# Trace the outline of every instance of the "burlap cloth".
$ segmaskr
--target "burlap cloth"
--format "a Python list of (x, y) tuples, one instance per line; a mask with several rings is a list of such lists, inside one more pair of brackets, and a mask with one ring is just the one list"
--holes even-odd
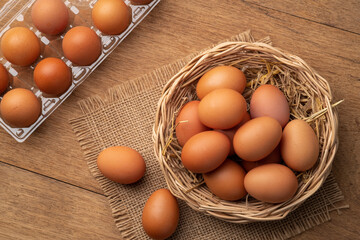
[[(141, 220), (142, 210), (147, 199), (157, 189), (167, 187), (163, 175), (154, 154), (154, 149), (152, 139), (152, 130), (156, 107), (165, 83), (191, 59), (192, 55), (169, 65), (165, 66), (137, 79), (133, 80), (112, 88), (102, 97), (97, 96), (89, 98), (79, 102), (83, 115), (70, 121), (82, 149), (91, 172), (98, 182), (108, 199), (116, 225), (124, 239), (149, 239), (142, 228)], [(330, 176), (321, 189), (296, 210), (283, 220), (279, 221), (253, 223), (244, 225), (228, 223), (194, 211), (182, 201), (178, 200), (180, 208), (180, 222), (172, 239), (285, 239), (296, 235), (310, 228), (330, 220), (329, 211), (341, 208), (334, 204), (343, 200), (343, 196), (334, 178)], [(137, 183), (129, 185), (121, 185), (106, 179), (99, 171), (96, 164), (97, 157), (101, 150), (114, 145), (123, 145), (131, 147), (139, 151), (146, 161), (146, 173), (143, 179)], [(254, 41), (249, 31), (232, 38), (232, 40), (249, 41)], [(261, 41), (270, 43), (270, 39), (266, 38)]]

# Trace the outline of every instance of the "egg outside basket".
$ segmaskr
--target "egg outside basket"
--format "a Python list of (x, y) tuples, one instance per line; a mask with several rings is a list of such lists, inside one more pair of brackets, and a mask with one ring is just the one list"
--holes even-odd
[[(182, 199), (193, 209), (229, 222), (238, 223), (246, 223), (260, 221), (279, 220), (285, 217), (319, 189), (329, 174), (338, 145), (337, 131), (338, 127), (337, 113), (331, 104), (332, 97), (329, 85), (325, 79), (320, 76), (300, 58), (265, 43), (234, 42), (222, 43), (202, 53), (194, 58), (169, 80), (164, 89), (158, 104), (153, 133), (155, 152), (166, 180), (169, 190), (178, 198)], [(311, 125), (319, 139), (320, 145), (319, 159), (313, 168), (303, 173), (296, 173), (299, 183), (298, 190), (293, 198), (283, 203), (277, 204), (265, 203), (252, 198), (248, 195), (243, 199), (235, 202), (222, 200), (212, 194), (203, 182), (201, 174), (195, 174), (184, 168), (181, 162), (181, 148), (177, 142), (174, 130), (175, 119), (182, 106), (187, 102), (197, 99), (195, 88), (198, 80), (206, 72), (218, 65), (231, 65), (243, 70), (247, 78), (247, 87), (243, 94), (248, 103), (253, 91), (262, 84), (272, 84), (278, 86), (284, 93), (290, 105), (291, 119), (303, 119)]]

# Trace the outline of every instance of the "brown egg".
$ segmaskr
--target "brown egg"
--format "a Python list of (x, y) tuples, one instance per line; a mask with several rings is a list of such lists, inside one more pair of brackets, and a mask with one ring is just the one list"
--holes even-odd
[(239, 128), (241, 126), (245, 123), (250, 120), (250, 115), (246, 112), (244, 117), (242, 121), (236, 126), (230, 129), (223, 129), (225, 130), (218, 129), (214, 130), (220, 132), (224, 134), (229, 138), (231, 145), (231, 147), (229, 155), (230, 156), (235, 154), (234, 148), (232, 142), (233, 144), (233, 139), (236, 132)]
[(0, 64), (0, 95), (4, 92), (5, 92), (9, 84), (9, 76), (8, 72), (4, 66)]
[(289, 120), (290, 115), (290, 111), (288, 102), (285, 96), (281, 90), (275, 86), (271, 85), (263, 85), (256, 89), (251, 98), (250, 105), (250, 110), (251, 118), (255, 118), (264, 116), (268, 116), (273, 118), (279, 121), (280, 124), (283, 128)]
[(143, 5), (148, 4), (154, 0), (130, 0), (131, 4), (136, 5)]
[(231, 160), (227, 159), (217, 168), (213, 171), (208, 173), (204, 173), (203, 176), (204, 180), (210, 191), (221, 199), (233, 201), (238, 200), (244, 197), (247, 193), (244, 187), (244, 182), (245, 172), (240, 165)]
[(60, 59), (56, 58), (46, 58), (39, 62), (35, 68), (34, 73), (34, 80), (38, 88), (43, 92), (52, 95), (60, 95), (67, 91), (67, 89), (71, 86), (72, 82), (72, 76), (70, 68)]
[(30, 65), (37, 60), (40, 55), (40, 42), (36, 35), (30, 30), (24, 27), (15, 27), (8, 30), (3, 36), (1, 42), (1, 49), (4, 56), (7, 60), (13, 64), (22, 66), (26, 66)]
[[(219, 132), (227, 136), (230, 142), (231, 143), (232, 143), (234, 136), (239, 127), (238, 125), (235, 127), (230, 129), (224, 130), (216, 129), (215, 131)], [(234, 149), (233, 144), (230, 144), (230, 149), (229, 156), (234, 155), (235, 153)]]
[(241, 93), (243, 92), (246, 86), (246, 78), (243, 72), (237, 68), (232, 66), (218, 66), (205, 73), (200, 79), (197, 84), (196, 89), (197, 95), (200, 99), (204, 98), (207, 94), (216, 89), (229, 88)]
[(298, 187), (298, 182), (296, 177), (294, 173), (287, 167), (283, 165), (279, 164), (272, 163), (260, 166), (253, 169), (246, 174), (244, 181), (245, 188), (250, 195), (258, 200), (265, 202), (272, 203), (279, 203), (284, 202), (292, 198), (296, 192)]
[(4, 121), (8, 123), (10, 126), (19, 128), (28, 127), (37, 121), (41, 113), (41, 105), (40, 101), (32, 91), (26, 89), (20, 88), (16, 88), (7, 92), (0, 103), (0, 109), (1, 115)]
[(221, 133), (214, 131), (205, 131), (195, 135), (188, 140), (185, 144), (182, 150), (181, 157), (182, 162), (185, 168), (195, 173), (204, 173), (209, 172), (215, 169), (222, 164), (227, 157), (230, 151), (230, 142), (227, 136)]
[(187, 140), (198, 133), (209, 130), (209, 128), (202, 124), (200, 121), (198, 114), (198, 108), (200, 101), (192, 101), (185, 104), (180, 111), (176, 119), (175, 123), (177, 127), (176, 128), (176, 135), (178, 142), (183, 147)]
[(250, 114), (247, 112), (245, 112), (245, 114), (242, 120), (239, 124), (238, 126), (240, 127), (241, 126), (247, 122), (251, 120)]
[(141, 179), (145, 175), (146, 168), (144, 160), (140, 154), (135, 150), (131, 148), (124, 146), (114, 146), (105, 149), (100, 153), (97, 159), (97, 165), (101, 173), (106, 177), (113, 181), (123, 184), (129, 184), (134, 183)]
[(116, 35), (121, 33), (127, 29), (131, 22), (131, 9), (121, 0), (98, 0), (95, 4), (92, 10), (92, 18), (95, 25), (100, 31), (106, 34), (111, 35)]
[(319, 154), (319, 143), (318, 139), (313, 130), (305, 121), (301, 120), (293, 120), (288, 123), (284, 129), (280, 146), (281, 151), (281, 155), (283, 159), (287, 166), (296, 171), (305, 171), (310, 169), (314, 166), (317, 161)]
[(241, 164), (245, 170), (247, 172), (248, 172), (254, 168), (265, 164), (274, 163), (280, 163), (281, 161), (280, 146), (276, 147), (274, 151), (264, 158), (258, 161), (253, 162), (251, 161), (242, 161)]
[(31, 13), (32, 21), (38, 30), (46, 34), (52, 35), (56, 35), (64, 31), (68, 24), (69, 20), (69, 16), (68, 9), (62, 0), (37, 0), (32, 7)]
[(281, 139), (282, 133), (282, 129), (278, 121), (270, 117), (260, 117), (251, 120), (242, 125), (235, 134), (233, 141), (234, 149), (236, 154), (242, 159), (246, 161), (257, 161), (262, 159), (271, 153), (278, 145)]
[(171, 236), (175, 231), (177, 227), (179, 219), (179, 209), (178, 204), (176, 198), (172, 195), (170, 191), (166, 189), (159, 189), (152, 194), (149, 198), (145, 204), (142, 215), (142, 224), (145, 231), (149, 237), (153, 239), (162, 240), (167, 238)]
[(208, 94), (200, 101), (199, 108), (199, 117), (201, 122), (208, 127), (215, 129), (229, 129), (235, 126), (241, 122), (245, 115), (247, 106), (246, 101), (242, 95), (238, 92), (234, 90), (230, 89), (216, 89)]
[(67, 58), (75, 64), (77, 65), (84, 66), (90, 65), (96, 61), (100, 55), (102, 47), (101, 44), (101, 40), (97, 34), (91, 29), (87, 27), (82, 26), (78, 26), (69, 30), (64, 37), (62, 44), (63, 51), (66, 58)]

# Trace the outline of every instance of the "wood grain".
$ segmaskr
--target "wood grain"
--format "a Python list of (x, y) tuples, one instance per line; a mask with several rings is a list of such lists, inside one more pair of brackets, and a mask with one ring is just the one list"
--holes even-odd
[(356, 0), (341, 1), (333, 0), (326, 0), (316, 1), (308, 0), (296, 1), (286, 0), (282, 1), (260, 0), (243, 0), (246, 2), (252, 3), (261, 6), (278, 11), (284, 12), (299, 17), (319, 23), (323, 24), (327, 26), (334, 27), (343, 30), (355, 33), (360, 34), (360, 15), (358, 11), (360, 7), (360, 1)]
[(109, 215), (110, 211), (105, 197), (101, 195), (50, 179), (46, 177), (13, 167), (0, 162), (0, 197), (1, 201), (0, 208), (0, 239), (5, 239), (9, 240), (14, 239), (18, 240), (45, 239), (115, 239), (121, 239), (113, 221)]
[[(341, 107), (347, 108), (346, 112), (351, 115), (345, 118), (352, 123), (341, 125), (348, 127), (355, 126), (356, 103), (359, 99), (355, 88), (349, 86), (360, 86), (359, 78), (360, 46), (353, 43), (360, 41), (359, 36), (335, 29), (322, 26), (318, 24), (277, 12), (240, 2), (229, 7), (227, 3), (214, 1), (211, 3), (219, 6), (217, 13), (213, 12), (211, 6), (201, 1), (194, 3), (174, 2), (170, 4), (164, 0), (146, 19), (74, 93), (57, 111), (48, 118), (34, 134), (23, 144), (18, 144), (1, 129), (2, 136), (0, 143), (5, 147), (0, 150), (2, 160), (15, 165), (57, 178), (64, 181), (100, 192), (96, 183), (90, 176), (82, 157), (81, 151), (68, 124), (68, 119), (77, 116), (79, 112), (76, 102), (84, 97), (100, 94), (112, 86), (148, 72), (154, 69), (235, 34), (250, 28), (258, 38), (270, 35), (275, 45), (287, 50), (303, 58), (329, 80), (337, 98), (346, 98), (348, 102)], [(18, 151), (15, 153), (5, 150), (15, 145)], [(273, 35), (271, 29), (282, 29)], [(245, 12), (243, 16), (239, 17), (237, 12)], [(193, 27), (189, 28), (190, 23)]]
[[(102, 193), (97, 184), (90, 174), (79, 146), (67, 120), (81, 114), (76, 102), (88, 96), (100, 95), (110, 87), (149, 72), (156, 68), (251, 28), (256, 38), (260, 38), (269, 35), (273, 41), (274, 45), (301, 57), (329, 81), (336, 100), (345, 99), (344, 103), (339, 106), (340, 120), (339, 134), (340, 146), (333, 168), (334, 174), (350, 206), (350, 210), (344, 210), (342, 215), (333, 214), (333, 220), (299, 236), (299, 239), (327, 239), (327, 233), (354, 239), (360, 235), (357, 225), (359, 221), (360, 209), (357, 203), (360, 198), (360, 145), (360, 111), (358, 105), (360, 101), (360, 36), (351, 32), (359, 31), (346, 26), (352, 21), (356, 23), (360, 9), (358, 4), (351, 5), (343, 4), (343, 15), (333, 27), (323, 24), (325, 15), (334, 16), (339, 12), (336, 4), (316, 8), (317, 15), (312, 14), (313, 1), (303, 1), (303, 11), (297, 15), (298, 2), (285, 11), (282, 5), (284, 1), (271, 1), (276, 10), (268, 7), (266, 0), (263, 6), (256, 2), (210, 0), (200, 0), (196, 1), (162, 1), (154, 10), (99, 67), (36, 131), (24, 144), (17, 144), (4, 130), (0, 129), (0, 161), (62, 181), (52, 184), (54, 192), (59, 191), (64, 188), (72, 188), (73, 194), (88, 195), (97, 204), (105, 204), (105, 200), (97, 194), (70, 187), (67, 183), (97, 192)], [(110, 210), (102, 210), (108, 219), (98, 225), (106, 229), (113, 227)], [(13, 173), (15, 178), (26, 179), (27, 174), (35, 175), (19, 169)], [(29, 224), (22, 234), (30, 234), (32, 228), (37, 229), (36, 224)], [(80, 218), (83, 212), (66, 213), (67, 217)], [(39, 207), (37, 201), (29, 201), (28, 207), (33, 210)], [(50, 202), (54, 204), (62, 199), (61, 195), (54, 195)], [(45, 217), (52, 212), (42, 208), (37, 212)], [(21, 209), (21, 205), (14, 205), (11, 211), (13, 215)], [(35, 192), (31, 192), (21, 200), (33, 199)], [(17, 188), (20, 193), (31, 187), (25, 184), (23, 188)], [(46, 194), (49, 190), (45, 185), (39, 193)], [(50, 233), (56, 229), (55, 224), (46, 229)], [(56, 181), (41, 177), (39, 182)], [(18, 218), (13, 221), (13, 225), (22, 224)], [(10, 194), (7, 201), (14, 201), (15, 196)], [(85, 207), (89, 207), (84, 200), (77, 198)], [(5, 229), (0, 229), (0, 233), (8, 233)], [(4, 220), (8, 221), (12, 217), (7, 215)], [(87, 215), (90, 219), (94, 216)], [(1, 209), (4, 203), (0, 203)]]

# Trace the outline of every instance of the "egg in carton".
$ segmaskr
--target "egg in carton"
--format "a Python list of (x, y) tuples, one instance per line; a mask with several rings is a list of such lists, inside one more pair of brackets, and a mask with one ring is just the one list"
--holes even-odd
[[(0, 105), (7, 101), (3, 101), (5, 95), (15, 89), (19, 88), (29, 90), (21, 92), (33, 93), (40, 104), (40, 112), (21, 112), (24, 117), (36, 115), (35, 119), (26, 119), (22, 122), (16, 119), (17, 114), (13, 114), (18, 123), (14, 123), (10, 118), (4, 120), (5, 110), (0, 118), (0, 125), (15, 139), (19, 142), (24, 142), (61, 103), (68, 97), (151, 11), (161, 0), (134, 0), (130, 1), (96, 0), (51, 0), (10, 0), (5, 3), (0, 11), (0, 20), (7, 21), (0, 30), (0, 39), (2, 47), (0, 54), (0, 91)], [(69, 69), (71, 81), (58, 92), (47, 92), (48, 84), (44, 81), (47, 77), (40, 78), (43, 84), (34, 78), (34, 72), (43, 60), (49, 58), (61, 60)], [(86, 29), (93, 34), (93, 39), (98, 39), (88, 45), (86, 53), (91, 54), (94, 58), (86, 62), (78, 62), (76, 51), (80, 51), (71, 41), (77, 41), (76, 36), (67, 41), (69, 34)], [(10, 31), (15, 31), (14, 36), (24, 35), (27, 43), (35, 42), (32, 47), (25, 47), (29, 60), (23, 57), (11, 58), (11, 45), (14, 41), (6, 42), (4, 35)], [(109, 16), (128, 12), (128, 21), (121, 25), (120, 29), (105, 29), (112, 24), (111, 17), (105, 18), (106, 12), (97, 10), (95, 6), (103, 4), (100, 9), (111, 9)], [(44, 22), (44, 15), (59, 23), (55, 32), (54, 27), (49, 29)], [(37, 109), (35, 101), (30, 101), (20, 96), (23, 102), (29, 103), (22, 109)], [(48, 5), (47, 8), (59, 13), (44, 12), (41, 6), (34, 9), (36, 5)], [(81, 45), (85, 45), (89, 39), (85, 34)], [(122, 5), (113, 8), (105, 7), (115, 3)], [(54, 69), (62, 64), (58, 61), (52, 65)], [(36, 41), (40, 45), (37, 51)], [(64, 42), (70, 45), (64, 48)], [(99, 47), (95, 47), (98, 40)], [(82, 58), (89, 59), (89, 55)], [(20, 51), (16, 48), (15, 53)], [(61, 66), (63, 72), (65, 67)], [(37, 71), (42, 73), (47, 71)]]

